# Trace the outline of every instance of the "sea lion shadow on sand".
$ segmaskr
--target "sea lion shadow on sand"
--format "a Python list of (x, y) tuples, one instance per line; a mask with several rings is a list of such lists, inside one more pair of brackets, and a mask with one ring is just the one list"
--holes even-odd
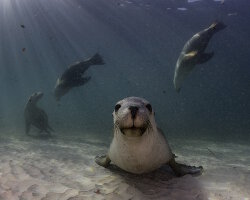
[(39, 132), (36, 134), (30, 134), (30, 133), (26, 135), (29, 137), (33, 139), (44, 140), (56, 139), (57, 137), (55, 135), (47, 134), (40, 134)]
[(132, 187), (136, 188), (138, 190), (144, 195), (149, 197), (149, 199), (170, 199), (174, 193), (174, 199), (182, 199), (185, 197), (194, 197), (188, 199), (198, 199), (207, 200), (208, 198), (203, 190), (201, 183), (194, 177), (202, 175), (201, 174), (187, 175), (180, 177), (176, 177), (170, 166), (166, 165), (152, 172), (144, 174), (133, 174), (125, 171), (113, 164), (110, 164), (107, 169), (116, 175), (121, 177), (125, 182)]

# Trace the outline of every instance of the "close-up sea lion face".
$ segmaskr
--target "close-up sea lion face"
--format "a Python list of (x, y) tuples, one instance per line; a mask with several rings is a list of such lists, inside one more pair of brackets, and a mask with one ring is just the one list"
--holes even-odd
[(151, 104), (146, 100), (141, 98), (135, 97), (128, 97), (118, 102), (115, 106), (113, 113), (114, 126), (115, 132), (119, 132), (128, 137), (139, 137), (143, 135), (148, 129), (152, 128), (152, 120), (154, 120), (154, 112), (153, 112)]

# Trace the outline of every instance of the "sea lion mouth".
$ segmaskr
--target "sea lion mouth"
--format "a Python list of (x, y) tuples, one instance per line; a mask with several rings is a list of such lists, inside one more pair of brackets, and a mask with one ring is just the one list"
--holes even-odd
[(124, 128), (120, 128), (120, 130), (122, 133), (124, 135), (128, 137), (139, 137), (143, 135), (147, 129), (147, 127), (136, 127), (132, 126), (134, 127)]

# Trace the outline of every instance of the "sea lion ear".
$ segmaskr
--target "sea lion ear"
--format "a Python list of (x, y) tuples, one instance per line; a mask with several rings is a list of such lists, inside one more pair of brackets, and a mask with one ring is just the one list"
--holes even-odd
[(193, 58), (197, 55), (198, 51), (192, 51), (184, 55), (184, 59), (187, 60), (192, 59)]

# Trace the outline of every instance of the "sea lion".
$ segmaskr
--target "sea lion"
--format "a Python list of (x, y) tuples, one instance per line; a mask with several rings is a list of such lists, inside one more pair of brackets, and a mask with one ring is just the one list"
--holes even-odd
[(42, 132), (44, 131), (50, 135), (50, 131), (54, 131), (50, 126), (48, 123), (48, 117), (45, 111), (37, 106), (37, 102), (43, 97), (43, 93), (41, 92), (34, 92), (29, 98), (27, 103), (26, 104), (24, 112), (25, 120), (25, 124), (26, 134), (28, 135), (30, 130), (30, 126), (32, 125), (39, 129), (41, 133)]
[(227, 26), (220, 22), (215, 22), (207, 28), (195, 34), (192, 38), (188, 40), (184, 46), (178, 59), (176, 64), (174, 78), (174, 86), (177, 92), (180, 92), (181, 87), (182, 83), (195, 66), (197, 64), (201, 64), (206, 62), (212, 58), (214, 54), (214, 52), (204, 53), (206, 52), (204, 52), (209, 42), (213, 35), (219, 31), (224, 29)]
[(165, 164), (169, 164), (177, 176), (181, 176), (187, 174), (194, 174), (202, 172), (202, 167), (193, 167), (180, 164), (175, 161), (175, 156), (172, 152), (168, 143), (163, 133), (157, 126), (155, 121), (153, 108), (147, 100), (137, 97), (129, 97), (120, 101), (116, 104), (113, 112), (114, 130), (114, 136), (107, 155), (103, 156), (97, 156), (95, 160), (96, 163), (104, 167), (108, 167), (111, 162), (120, 168), (130, 173), (139, 174), (151, 172), (159, 168)]
[(92, 65), (101, 65), (105, 64), (103, 61), (102, 57), (97, 53), (92, 57), (81, 62), (77, 62), (68, 67), (63, 73), (57, 80), (55, 87), (54, 94), (57, 101), (59, 101), (61, 97), (67, 93), (72, 88), (81, 86), (88, 82), (91, 78), (90, 76), (84, 77), (83, 76), (84, 72)]

